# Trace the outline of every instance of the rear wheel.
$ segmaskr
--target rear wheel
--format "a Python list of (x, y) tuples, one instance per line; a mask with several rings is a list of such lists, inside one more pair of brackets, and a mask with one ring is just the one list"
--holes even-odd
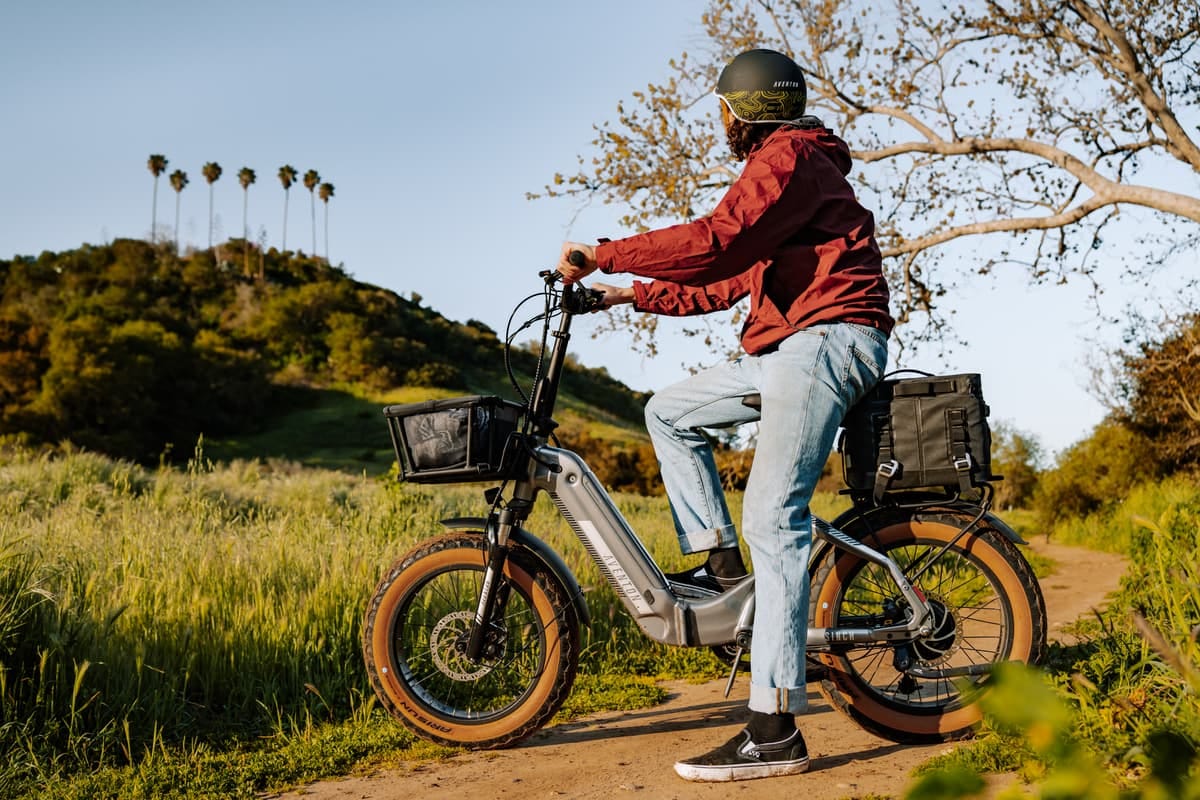
[(466, 658), (465, 650), (484, 576), (487, 544), (482, 534), (454, 533), (425, 541), (394, 563), (370, 600), (364, 624), (363, 647), (368, 676), (377, 695), (386, 709), (416, 734), (440, 744), (494, 749), (518, 743), (547, 723), (569, 695), (576, 672), (579, 650), (579, 626), (577, 613), (560, 581), (538, 560), (521, 548), (511, 550), (498, 591), (497, 611), (486, 632), (483, 655), (477, 662)]
[[(897, 644), (855, 646), (816, 654), (829, 671), (820, 688), (832, 705), (878, 736), (905, 743), (927, 743), (969, 737), (981, 716), (977, 706), (962, 702), (962, 681), (985, 682), (987, 665), (1008, 660), (1037, 663), (1044, 655), (1046, 628), (1044, 604), (1033, 570), (1011, 541), (998, 531), (984, 527), (954, 541), (966, 520), (956, 513), (919, 513), (872, 521), (871, 530), (855, 529), (854, 534), (896, 562), (926, 597), (934, 613), (931, 634), (910, 644), (898, 655), (912, 659), (909, 668), (897, 663)], [(813, 624), (818, 627), (870, 627), (899, 622), (907, 607), (886, 570), (845, 551), (831, 548), (817, 564), (812, 583)]]

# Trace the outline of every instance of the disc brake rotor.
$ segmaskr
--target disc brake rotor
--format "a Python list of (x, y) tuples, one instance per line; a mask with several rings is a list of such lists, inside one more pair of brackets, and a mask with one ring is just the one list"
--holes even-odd
[(957, 614), (942, 601), (930, 596), (928, 600), (932, 613), (930, 635), (914, 641), (913, 647), (918, 657), (929, 666), (943, 663), (951, 657), (958, 648), (961, 635), (961, 628)]
[(434, 664), (441, 673), (454, 680), (464, 682), (477, 681), (491, 672), (493, 667), (490, 663), (472, 662), (464, 654), (466, 642), (469, 636), (474, 612), (463, 610), (448, 614), (438, 621), (430, 632), (429, 647)]

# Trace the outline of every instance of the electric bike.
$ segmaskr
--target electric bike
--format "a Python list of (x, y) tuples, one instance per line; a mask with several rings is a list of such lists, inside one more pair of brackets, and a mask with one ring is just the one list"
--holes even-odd
[[(721, 593), (667, 579), (600, 483), (579, 454), (554, 445), (554, 411), (574, 317), (596, 310), (602, 294), (579, 285), (559, 286), (556, 273), (544, 273), (543, 310), (518, 330), (542, 321), (542, 357), (525, 403), (478, 396), (388, 407), (385, 411), (404, 479), (430, 483), (478, 481), (495, 483), (485, 494), (487, 514), (443, 520), (445, 531), (416, 545), (390, 565), (369, 601), (363, 627), (363, 651), (368, 677), (383, 707), (413, 732), (436, 743), (480, 749), (514, 746), (550, 721), (571, 691), (581, 651), (581, 627), (591, 623), (583, 588), (557, 552), (525, 526), (539, 493), (546, 493), (644, 635), (668, 645), (712, 648), (730, 664), (729, 686), (751, 650), (755, 604), (753, 575)], [(1018, 548), (1023, 539), (989, 510), (993, 487), (985, 483), (973, 494), (935, 491), (895, 494), (878, 503), (868, 494), (852, 494), (853, 508), (830, 522), (814, 517), (807, 654), (819, 673), (819, 688), (830, 704), (876, 735), (902, 743), (927, 743), (969, 737), (981, 716), (968, 691), (1002, 661), (1038, 662), (1045, 652), (1045, 605), (1032, 569)]]

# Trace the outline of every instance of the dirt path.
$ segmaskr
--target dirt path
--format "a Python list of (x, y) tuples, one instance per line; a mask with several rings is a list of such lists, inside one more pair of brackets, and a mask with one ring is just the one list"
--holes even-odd
[[(724, 680), (701, 684), (671, 683), (668, 702), (647, 710), (599, 714), (543, 730), (516, 749), (482, 753), (466, 753), (442, 762), (431, 762), (313, 784), (275, 798), (291, 800), (433, 800), (437, 798), (586, 798), (637, 797), (656, 800), (731, 797), (740, 800), (768, 800), (795, 793), (809, 800), (831, 800), (868, 795), (900, 795), (912, 769), (949, 745), (903, 746), (870, 735), (830, 707), (815, 689), (809, 696), (810, 711), (801, 721), (814, 760), (808, 775), (728, 784), (697, 784), (680, 780), (671, 768), (676, 759), (701, 753), (735, 734), (744, 722), (747, 678), (741, 675), (729, 699), (723, 696)], [(1043, 581), (1052, 638), (1063, 639), (1062, 628), (1101, 604), (1116, 587), (1126, 564), (1117, 556), (1037, 541), (1030, 546), (1058, 563), (1057, 570)]]

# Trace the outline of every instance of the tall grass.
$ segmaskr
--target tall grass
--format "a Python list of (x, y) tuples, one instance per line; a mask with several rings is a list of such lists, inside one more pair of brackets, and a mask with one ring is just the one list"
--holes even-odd
[(1057, 541), (1109, 552), (1128, 553), (1133, 548), (1141, 520), (1155, 520), (1169, 510), (1192, 500), (1196, 494), (1195, 478), (1179, 475), (1151, 483), (1136, 485), (1125, 497), (1113, 497), (1100, 510), (1082, 517), (1069, 518), (1056, 524), (1049, 534)]
[(330, 714), (329, 707), (346, 710), (362, 696), (361, 672), (355, 669), (358, 610), (388, 545), (409, 522), (436, 513), (437, 503), (400, 495), (386, 503), (365, 501), (377, 487), (331, 474), (316, 474), (299, 483), (286, 472), (243, 463), (218, 472), (197, 464), (187, 473), (145, 471), (82, 453), (66, 459), (15, 457), (0, 470), (0, 548), (5, 556), (0, 568), (11, 612), (0, 680), (0, 700), (8, 723), (0, 734), (5, 759), (0, 774), (43, 776), (135, 758), (157, 744), (211, 735), (258, 735), (273, 715)]
[[(359, 645), (364, 604), (387, 567), (414, 543), (441, 531), (441, 518), (487, 513), (478, 486), (422, 488), (377, 477), (298, 468), (290, 463), (238, 461), (217, 467), (198, 452), (186, 470), (150, 470), (85, 452), (56, 457), (12, 450), (0, 455), (0, 796), (14, 796), (68, 775), (85, 776), (77, 797), (96, 794), (85, 774), (130, 765), (167, 770), (154, 786), (173, 784), (172, 763), (189, 761), (180, 754), (253, 749), (268, 738), (309, 737), (325, 722), (362, 727), (378, 713), (366, 681)], [(639, 632), (550, 502), (541, 500), (527, 526), (558, 550), (586, 589), (594, 623), (584, 634), (584, 683), (590, 675), (717, 675), (722, 668), (710, 653), (653, 645)], [(665, 499), (617, 494), (616, 502), (655, 558), (668, 570), (683, 567)], [(823, 497), (817, 509), (832, 514), (838, 501)], [(740, 495), (729, 496), (735, 514), (740, 513)]]
[(1105, 511), (1056, 526), (1052, 537), (1126, 553), (1131, 561), (1118, 594), (1102, 616), (1079, 627), (1085, 637), (1079, 644), (1052, 647), (1044, 675), (1034, 676), (1012, 670), (999, 675), (983, 700), (989, 727), (975, 744), (936, 763), (930, 777), (908, 797), (970, 797), (976, 771), (1018, 771), (1033, 783), (1028, 791), (1013, 791), (1011, 797), (1098, 798), (1200, 798), (1200, 636), (1200, 484), (1181, 476), (1159, 483), (1138, 487), (1126, 498), (1114, 500)]

